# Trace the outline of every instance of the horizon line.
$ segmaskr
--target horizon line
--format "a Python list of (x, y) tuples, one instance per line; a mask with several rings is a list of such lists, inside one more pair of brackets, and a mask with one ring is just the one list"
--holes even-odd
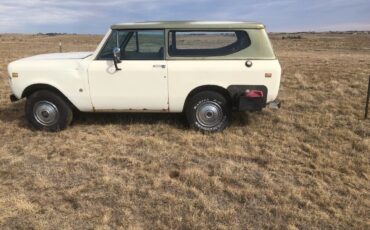
[[(306, 33), (353, 33), (357, 32), (366, 33), (370, 33), (370, 30), (322, 30), (324, 31), (318, 30), (310, 30), (306, 31), (267, 31), (267, 33), (272, 34), (281, 34)], [(77, 35), (105, 35), (105, 33), (100, 34), (96, 33), (80, 33), (60, 32), (39, 32), (35, 33), (21, 32), (0, 32), (0, 35), (49, 35)]]

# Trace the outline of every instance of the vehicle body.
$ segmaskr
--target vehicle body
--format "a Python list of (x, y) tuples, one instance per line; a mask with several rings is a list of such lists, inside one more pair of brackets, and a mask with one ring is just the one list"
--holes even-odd
[[(59, 108), (48, 101), (47, 91), (58, 96), (69, 107), (84, 112), (163, 112), (178, 113), (185, 112), (191, 126), (204, 131), (218, 131), (224, 129), (230, 119), (231, 111), (249, 111), (260, 110), (269, 103), (274, 102), (278, 95), (281, 73), (281, 67), (274, 53), (264, 26), (260, 23), (242, 22), (209, 22), (186, 21), (182, 22), (159, 22), (127, 23), (113, 25), (95, 51), (91, 53), (64, 53), (39, 55), (18, 60), (9, 64), (8, 71), (10, 84), (13, 94), (10, 98), (14, 101), (26, 97), (30, 103), (26, 103), (26, 116), (34, 127), (53, 131), (65, 128), (72, 118), (59, 122), (60, 117), (58, 113), (66, 108)], [(45, 92), (35, 98), (31, 97), (40, 90)], [(199, 101), (191, 101), (196, 97)], [(191, 112), (192, 105), (195, 109)]]

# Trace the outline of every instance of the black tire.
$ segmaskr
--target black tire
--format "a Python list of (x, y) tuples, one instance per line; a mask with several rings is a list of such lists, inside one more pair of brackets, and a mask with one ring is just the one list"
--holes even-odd
[(186, 106), (185, 111), (186, 117), (189, 124), (191, 128), (205, 132), (215, 132), (224, 130), (229, 124), (231, 119), (231, 106), (229, 101), (221, 94), (217, 92), (211, 91), (203, 91), (192, 96)]
[(72, 122), (73, 116), (73, 112), (71, 106), (61, 96), (56, 93), (46, 90), (37, 91), (28, 97), (26, 102), (25, 109), (26, 117), (28, 121), (32, 127), (38, 130), (42, 130), (51, 132), (55, 132), (66, 129), (68, 125)]

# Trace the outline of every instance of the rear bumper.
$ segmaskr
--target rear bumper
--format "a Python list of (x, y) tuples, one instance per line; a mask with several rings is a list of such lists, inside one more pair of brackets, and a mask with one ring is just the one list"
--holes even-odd
[(281, 101), (277, 100), (270, 102), (266, 104), (265, 99), (266, 98), (254, 98), (240, 97), (238, 106), (237, 110), (240, 111), (260, 111), (267, 106), (268, 108), (273, 109), (280, 109), (281, 107)]
[(15, 102), (19, 100), (14, 94), (13, 94), (9, 96), (11, 102)]
[(268, 107), (271, 109), (280, 109), (281, 107), (281, 101), (280, 100), (277, 100), (273, 101), (269, 103), (268, 102)]

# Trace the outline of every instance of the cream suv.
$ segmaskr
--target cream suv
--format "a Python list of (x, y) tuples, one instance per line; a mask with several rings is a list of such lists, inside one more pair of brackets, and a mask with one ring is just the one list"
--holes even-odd
[(10, 85), (13, 93), (10, 97), (13, 102), (26, 97), (26, 117), (33, 128), (50, 131), (64, 130), (73, 120), (73, 109), (84, 112), (147, 112), (184, 113), (190, 126), (201, 131), (221, 131), (230, 123), (232, 111), (251, 111), (260, 110), (270, 103), (275, 103), (279, 89), (281, 73), (281, 67), (274, 53), (264, 26), (260, 23), (240, 22), (210, 22), (189, 21), (185, 22), (159, 22), (127, 23), (113, 25), (97, 48), (95, 52), (44, 54), (18, 60), (9, 64), (8, 69)]

